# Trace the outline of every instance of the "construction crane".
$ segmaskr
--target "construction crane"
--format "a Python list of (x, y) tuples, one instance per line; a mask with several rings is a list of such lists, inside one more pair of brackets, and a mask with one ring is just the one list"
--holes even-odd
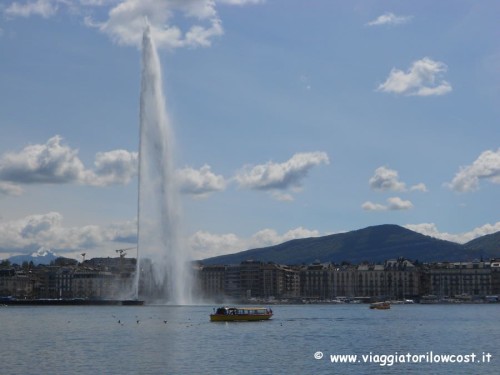
[(136, 248), (134, 247), (129, 247), (131, 248), (119, 249), (115, 250), (115, 252), (120, 254), (120, 258), (122, 258), (126, 256), (126, 251), (131, 250)]
[(118, 249), (114, 251), (117, 253), (119, 253), (120, 259), (120, 274), (124, 273), (123, 272), (123, 258), (127, 255), (126, 251), (136, 248), (134, 247), (129, 247), (131, 248)]

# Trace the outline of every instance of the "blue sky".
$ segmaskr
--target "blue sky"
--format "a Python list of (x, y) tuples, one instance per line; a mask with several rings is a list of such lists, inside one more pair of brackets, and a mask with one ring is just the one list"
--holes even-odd
[(0, 258), (44, 248), (69, 256), (115, 256), (115, 249), (133, 246), (136, 233), (137, 167), (140, 79), (140, 41), (145, 16), (149, 19), (163, 66), (166, 105), (175, 129), (177, 177), (182, 194), (183, 234), (194, 259), (278, 243), (295, 238), (330, 234), (386, 223), (398, 224), (434, 237), (463, 242), (499, 230), (500, 138), (499, 134), (500, 64), (500, 6), (497, 1), (401, 1), (185, 0), (19, 0), (0, 4)]

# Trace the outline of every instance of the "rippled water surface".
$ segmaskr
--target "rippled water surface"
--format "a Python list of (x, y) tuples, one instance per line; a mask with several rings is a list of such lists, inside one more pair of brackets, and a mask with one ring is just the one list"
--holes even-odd
[[(0, 350), (2, 354), (0, 374), (368, 374), (405, 373), (458, 374), (497, 374), (500, 367), (500, 305), (395, 305), (389, 310), (380, 311), (370, 310), (367, 305), (300, 305), (272, 306), (275, 315), (272, 320), (264, 322), (209, 323), (209, 316), (214, 306), (195, 306), (183, 307), (165, 306), (119, 307), (114, 306), (22, 307), (9, 306), (0, 308)], [(399, 363), (408, 357), (408, 352), (411, 356), (451, 354), (466, 363), (426, 363), (424, 356), (421, 363)], [(331, 356), (339, 354), (357, 355), (355, 363), (332, 363)], [(492, 354), (488, 363), (483, 354)], [(476, 355), (475, 362), (471, 364), (472, 354)]]

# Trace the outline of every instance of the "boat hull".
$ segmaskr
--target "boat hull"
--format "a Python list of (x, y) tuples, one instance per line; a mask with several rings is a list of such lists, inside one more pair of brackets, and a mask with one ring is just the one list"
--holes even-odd
[(245, 321), (258, 321), (269, 320), (272, 316), (272, 314), (260, 314), (252, 315), (248, 314), (242, 315), (225, 315), (211, 314), (210, 317), (210, 321), (215, 322), (222, 322)]
[(391, 307), (390, 303), (386, 302), (377, 302), (379, 303), (374, 303), (370, 305), (370, 309), (383, 310), (391, 309), (389, 308)]
[(271, 309), (260, 307), (225, 307), (227, 306), (218, 308), (213, 314), (210, 314), (210, 321), (215, 322), (222, 322), (245, 321), (258, 321), (269, 320), (273, 314)]

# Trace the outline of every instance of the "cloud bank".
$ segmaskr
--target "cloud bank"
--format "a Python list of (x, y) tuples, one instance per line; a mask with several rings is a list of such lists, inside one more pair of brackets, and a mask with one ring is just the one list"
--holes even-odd
[(44, 18), (48, 18), (56, 14), (60, 3), (63, 1), (57, 0), (59, 1), (50, 0), (37, 0), (35, 1), (30, 1), (22, 3), (17, 1), (10, 4), (4, 11), (5, 15), (12, 17), (29, 17), (33, 15), (40, 16)]
[[(157, 47), (171, 49), (186, 47), (207, 47), (211, 45), (213, 39), (224, 34), (221, 20), (217, 11), (217, 4), (242, 6), (249, 4), (257, 4), (263, 2), (258, 0), (114, 0), (29, 0), (24, 2), (18, 1), (11, 2), (2, 12), (9, 17), (21, 17), (40, 16), (44, 18), (49, 18), (60, 12), (66, 11), (74, 15), (85, 15), (83, 22), (87, 27), (94, 28), (105, 34), (116, 44), (140, 47), (142, 36), (146, 21), (150, 24), (151, 32), (154, 37)], [(97, 13), (102, 14), (102, 10), (107, 11), (107, 19), (103, 20), (93, 15)], [(174, 24), (174, 19), (179, 20), (182, 26)]]
[[(11, 221), (0, 221), (0, 254), (7, 256), (20, 253), (27, 254), (42, 248), (51, 249), (61, 254), (65, 254), (77, 258), (82, 249), (86, 251), (89, 257), (103, 256), (102, 249), (107, 247), (111, 252), (117, 245), (125, 243), (135, 245), (137, 240), (137, 223), (133, 220), (103, 226), (93, 225), (88, 225), (77, 227), (65, 227), (63, 216), (57, 212), (50, 212), (45, 214), (30, 215), (20, 219)], [(270, 228), (263, 229), (246, 238), (240, 237), (233, 233), (221, 234), (216, 234), (205, 231), (199, 231), (191, 235), (188, 239), (187, 244), (191, 248), (194, 259), (202, 259), (214, 256), (233, 253), (250, 249), (276, 245), (290, 240), (323, 235), (317, 230), (300, 227), (286, 231), (281, 234)], [(479, 237), (500, 231), (500, 221), (493, 224), (486, 224), (464, 233), (454, 234), (439, 231), (435, 223), (409, 224), (403, 226), (411, 230), (430, 236), (459, 243), (465, 243)]]
[(301, 227), (299, 227), (280, 234), (273, 229), (264, 229), (257, 232), (248, 238), (242, 238), (233, 233), (225, 234), (215, 234), (204, 231), (199, 231), (192, 235), (189, 240), (189, 244), (195, 259), (202, 259), (214, 256), (229, 254), (250, 249), (271, 246), (295, 239), (320, 236), (319, 230), (311, 230)]
[[(28, 145), (18, 152), (9, 152), (0, 156), (0, 195), (20, 196), (24, 193), (22, 186), (41, 184), (74, 184), (101, 187), (116, 185), (128, 185), (138, 172), (138, 153), (120, 149), (96, 153), (93, 168), (87, 168), (80, 159), (77, 150), (66, 144), (61, 136), (56, 135), (43, 144)], [(181, 193), (200, 198), (204, 198), (215, 192), (224, 191), (230, 181), (235, 181), (243, 188), (267, 191), (277, 200), (288, 201), (293, 200), (293, 196), (290, 192), (298, 192), (310, 169), (317, 165), (330, 163), (328, 157), (324, 152), (313, 152), (311, 153), (298, 153), (284, 163), (270, 163), (245, 168), (233, 178), (227, 180), (221, 175), (214, 173), (209, 165), (205, 165), (198, 169), (186, 167), (176, 171), (177, 185)]]
[(50, 212), (45, 214), (40, 214), (30, 215), (17, 220), (5, 222), (0, 222), (0, 253), (27, 253), (36, 249), (43, 248), (53, 249), (62, 252), (74, 252), (83, 249), (94, 249), (100, 247), (109, 242), (119, 242), (136, 243), (137, 224), (133, 221), (131, 221), (105, 226), (89, 225), (78, 227), (65, 227), (63, 224), (63, 216), (57, 212)]
[(124, 150), (97, 153), (93, 170), (87, 169), (78, 156), (78, 150), (71, 148), (63, 143), (63, 138), (57, 135), (48, 140), (45, 144), (37, 144), (27, 146), (19, 152), (4, 153), (0, 158), (0, 192), (5, 192), (11, 195), (19, 195), (23, 192), (20, 185), (43, 184), (67, 184), (71, 183), (95, 186), (106, 186), (118, 184), (128, 184), (137, 173), (137, 153)]
[[(81, 250), (86, 250), (89, 257), (102, 256), (100, 252), (103, 247), (109, 247), (110, 251), (120, 243), (137, 244), (137, 224), (135, 220), (121, 222), (103, 226), (93, 225), (88, 225), (77, 227), (65, 227), (63, 215), (55, 211), (43, 214), (30, 215), (20, 219), (11, 221), (0, 221), (0, 254), (6, 254), (10, 255), (20, 253), (25, 254), (30, 253), (40, 248), (51, 249), (59, 253), (70, 254), (77, 257)], [(204, 231), (199, 231), (190, 236), (187, 242), (191, 249), (195, 259), (200, 259), (249, 249), (274, 245), (297, 238), (315, 237), (320, 235), (319, 231), (299, 227), (280, 234), (272, 229), (262, 229), (248, 238), (241, 238), (234, 234), (215, 234)]]
[(497, 222), (493, 224), (486, 224), (480, 227), (475, 228), (471, 231), (457, 234), (452, 234), (445, 232), (440, 232), (438, 229), (436, 224), (432, 223), (411, 224), (403, 226), (416, 232), (436, 238), (440, 239), (459, 243), (463, 244), (468, 242), (476, 238), (486, 235), (494, 233), (500, 231), (500, 222)]
[[(109, 11), (109, 18), (105, 21), (96, 21), (87, 16), (86, 25), (94, 27), (110, 37), (116, 43), (122, 45), (140, 46), (146, 18), (151, 26), (151, 32), (158, 47), (165, 47), (170, 49), (184, 47), (210, 46), (212, 38), (223, 34), (223, 29), (216, 11), (215, 2), (207, 0), (188, 0), (184, 1), (170, 0), (159, 1), (155, 0), (126, 0), (121, 2)], [(180, 13), (194, 24), (184, 30), (172, 23), (175, 13)]]

